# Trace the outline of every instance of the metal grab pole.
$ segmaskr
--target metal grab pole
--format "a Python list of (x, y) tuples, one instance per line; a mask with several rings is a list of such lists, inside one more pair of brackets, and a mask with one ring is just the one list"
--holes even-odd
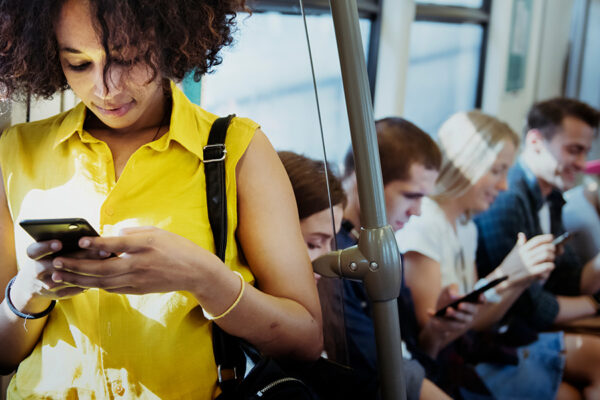
[[(361, 210), (361, 221), (362, 227), (357, 249), (339, 252), (337, 269), (344, 276), (349, 276), (364, 280), (367, 296), (372, 301), (382, 399), (388, 400), (406, 399), (402, 359), (400, 328), (397, 300), (400, 291), (401, 267), (401, 259), (392, 229), (387, 223), (385, 211), (379, 154), (365, 59), (362, 44), (356, 0), (330, 0), (334, 25), (342, 73), (343, 83), (350, 126)], [(344, 255), (351, 255), (359, 259), (345, 259)]]

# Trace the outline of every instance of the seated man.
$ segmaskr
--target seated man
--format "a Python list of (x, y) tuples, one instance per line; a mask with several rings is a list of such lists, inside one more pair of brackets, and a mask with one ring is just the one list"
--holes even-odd
[[(411, 123), (401, 118), (387, 118), (377, 121), (376, 126), (383, 182), (387, 221), (394, 231), (400, 230), (412, 215), (419, 215), (422, 198), (430, 193), (434, 186), (441, 163), (441, 154), (437, 146), (430, 136)], [(365, 289), (361, 282), (344, 280), (344, 308), (349, 364), (361, 374), (375, 377), (377, 372), (377, 356), (374, 329), (369, 302)], [(344, 219), (340, 232), (337, 236), (337, 244), (340, 249), (349, 247), (357, 243), (360, 226), (360, 206), (352, 151), (348, 151), (345, 161), (345, 172), (343, 182), (348, 199), (344, 212)], [(403, 286), (399, 302), (399, 312), (403, 339), (409, 348), (404, 350), (404, 358), (411, 358), (411, 354), (424, 365), (428, 377), (437, 378), (431, 374), (433, 359), (429, 358), (428, 349), (416, 349), (418, 331), (409, 290)], [(436, 348), (447, 332), (453, 329), (459, 330), (468, 323), (469, 316), (465, 316), (465, 321), (449, 328), (445, 325), (438, 325), (438, 332), (433, 332), (431, 336), (435, 338), (430, 345)], [(405, 370), (413, 368), (421, 368), (414, 359), (405, 363)], [(453, 294), (446, 293), (441, 301), (447, 304), (454, 298)], [(407, 393), (417, 383), (407, 378)], [(423, 384), (422, 393), (427, 389), (427, 385)], [(448, 323), (440, 317), (440, 324)]]
[[(551, 233), (557, 237), (565, 231), (560, 217), (564, 202), (562, 192), (574, 186), (578, 174), (585, 166), (586, 157), (596, 133), (600, 116), (597, 111), (585, 104), (575, 100), (557, 98), (535, 104), (529, 112), (523, 152), (519, 160), (509, 173), (509, 189), (500, 194), (489, 210), (479, 215), (474, 219), (478, 228), (479, 241), (477, 255), (477, 263), (480, 275), (485, 275), (498, 266), (513, 247), (519, 232), (523, 232), (528, 238), (544, 233)], [(557, 256), (555, 262), (556, 268), (545, 283), (534, 283), (517, 301), (510, 311), (512, 326), (519, 326), (518, 341), (533, 337), (537, 331), (546, 330), (555, 324), (583, 317), (595, 315), (598, 311), (598, 303), (592, 295), (600, 289), (600, 260), (596, 258), (583, 265), (570, 247), (565, 244), (561, 255)]]

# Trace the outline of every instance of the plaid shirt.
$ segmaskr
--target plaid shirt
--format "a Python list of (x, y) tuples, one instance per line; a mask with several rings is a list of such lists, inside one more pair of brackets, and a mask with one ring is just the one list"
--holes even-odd
[[(485, 276), (499, 265), (516, 244), (517, 234), (522, 231), (528, 239), (542, 233), (538, 213), (545, 201), (549, 204), (551, 233), (556, 236), (564, 232), (561, 215), (564, 202), (562, 195), (558, 190), (553, 190), (544, 200), (535, 176), (522, 162), (518, 162), (508, 173), (509, 189), (501, 193), (492, 205), (490, 209), (474, 218), (478, 231), (477, 263), (479, 276)], [(577, 256), (569, 246), (565, 245), (565, 252), (555, 259), (555, 268), (544, 285), (538, 282), (531, 285), (515, 303), (509, 312), (510, 317), (522, 319), (525, 324), (538, 331), (549, 328), (553, 323), (559, 311), (556, 295), (579, 295), (582, 265)]]

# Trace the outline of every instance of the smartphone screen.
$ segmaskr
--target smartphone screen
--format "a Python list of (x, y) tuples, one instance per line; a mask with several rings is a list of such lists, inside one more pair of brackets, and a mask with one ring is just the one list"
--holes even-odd
[(93, 227), (83, 218), (63, 218), (59, 219), (36, 219), (22, 220), (19, 224), (24, 230), (38, 242), (52, 240), (59, 240), (62, 244), (62, 249), (53, 255), (60, 255), (74, 252), (80, 250), (78, 243), (80, 238), (86, 236), (100, 236)]
[(444, 316), (448, 308), (452, 308), (456, 309), (460, 303), (465, 302), (476, 303), (478, 300), (480, 295), (486, 291), (492, 288), (502, 282), (509, 278), (506, 276), (502, 276), (504, 277), (497, 278), (493, 280), (487, 284), (478, 289), (477, 289), (437, 311), (435, 315), (439, 317)]
[(552, 244), (556, 246), (560, 245), (572, 238), (573, 234), (570, 232), (564, 232), (564, 233), (557, 237), (553, 240)]

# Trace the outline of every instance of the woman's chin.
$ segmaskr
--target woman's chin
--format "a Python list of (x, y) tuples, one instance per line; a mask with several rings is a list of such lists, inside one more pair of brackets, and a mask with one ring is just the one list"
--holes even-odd
[(478, 214), (487, 211), (490, 207), (492, 203), (492, 202), (485, 201), (478, 204), (470, 210), (472, 214)]

